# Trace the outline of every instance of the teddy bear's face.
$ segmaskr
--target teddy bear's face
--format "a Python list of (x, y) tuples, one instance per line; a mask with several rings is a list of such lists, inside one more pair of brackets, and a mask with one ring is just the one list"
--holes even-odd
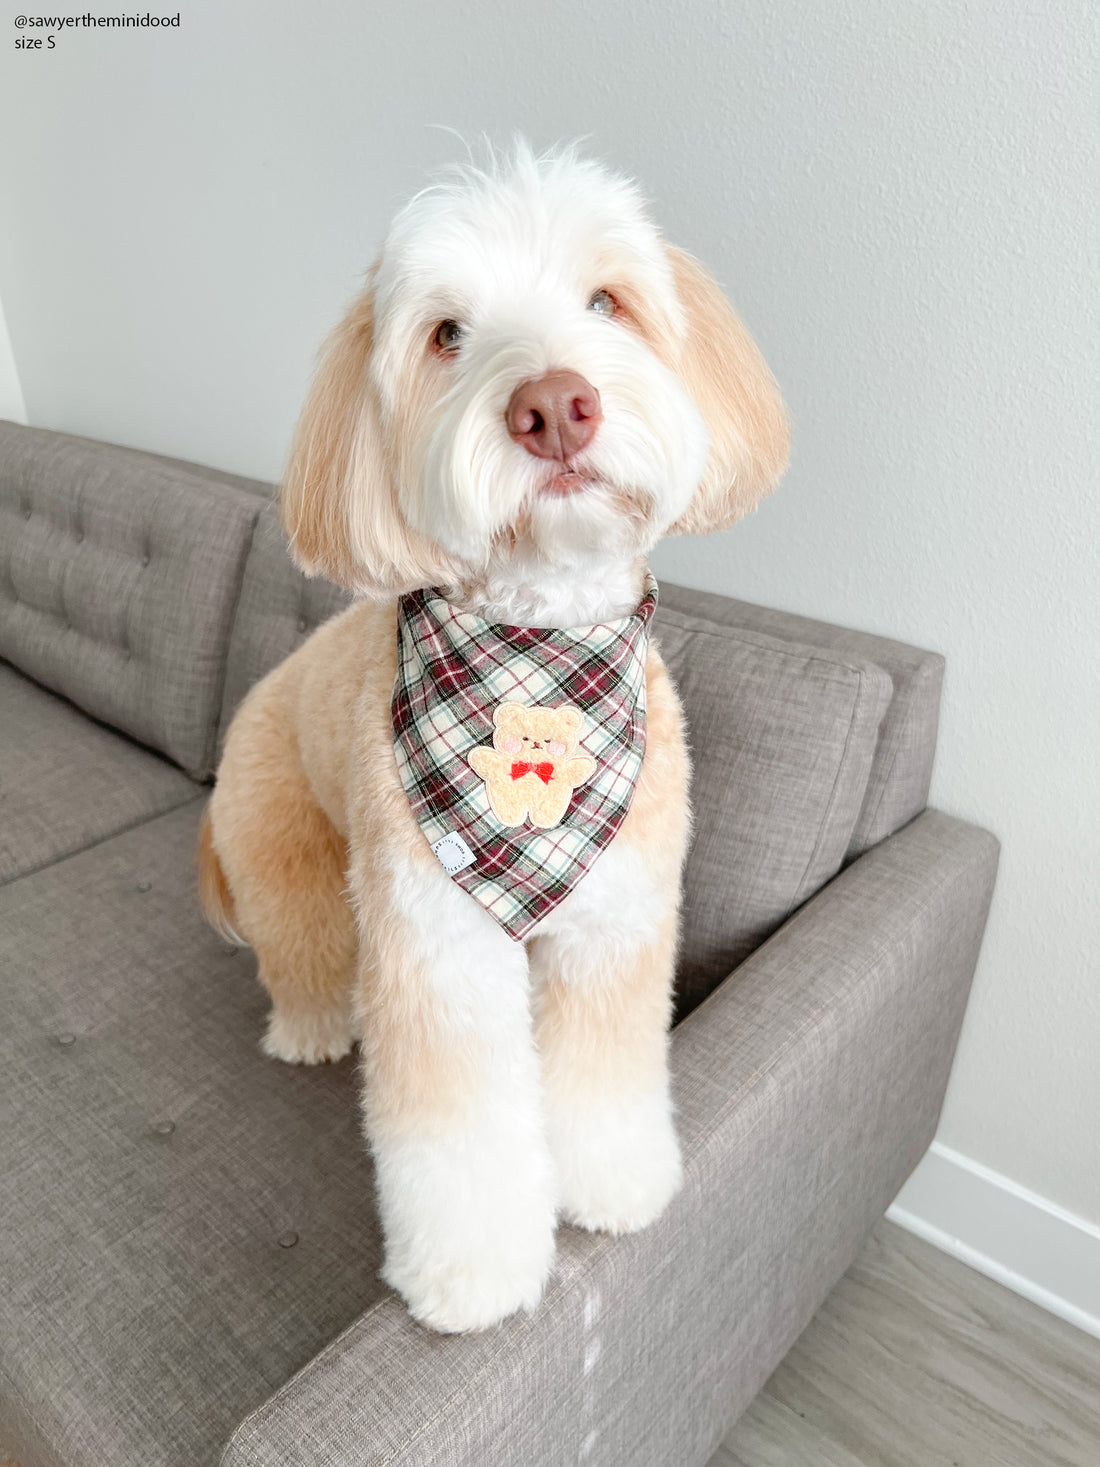
[(564, 757), (576, 747), (582, 718), (580, 711), (573, 707), (551, 708), (529, 707), (513, 703), (504, 703), (497, 708), (494, 715), (494, 747), (502, 752), (519, 757), (537, 755), (553, 759)]

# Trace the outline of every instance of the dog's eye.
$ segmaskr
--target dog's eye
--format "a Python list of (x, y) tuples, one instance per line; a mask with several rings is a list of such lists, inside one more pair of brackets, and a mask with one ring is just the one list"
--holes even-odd
[(603, 314), (609, 316), (614, 315), (617, 309), (617, 303), (612, 295), (605, 288), (595, 291), (588, 304), (588, 309), (598, 314)]
[(436, 329), (433, 339), (433, 344), (436, 349), (442, 352), (451, 352), (456, 350), (460, 344), (462, 336), (462, 329), (456, 321), (448, 319), (441, 322)]

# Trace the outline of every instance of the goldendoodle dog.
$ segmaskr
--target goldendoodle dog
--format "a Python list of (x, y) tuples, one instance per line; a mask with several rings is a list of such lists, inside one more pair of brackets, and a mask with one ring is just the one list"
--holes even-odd
[(672, 1199), (682, 1174), (668, 1087), (667, 1044), (682, 869), (689, 832), (689, 766), (679, 701), (648, 631), (657, 591), (644, 559), (661, 535), (719, 530), (754, 508), (786, 467), (787, 427), (779, 392), (758, 350), (703, 266), (662, 239), (633, 184), (568, 148), (538, 157), (522, 145), (484, 170), (464, 169), (419, 194), (396, 216), (364, 290), (328, 342), (297, 431), (281, 497), (293, 557), (360, 596), (252, 689), (233, 721), (200, 842), (201, 890), (211, 922), (255, 951), (272, 1007), (263, 1049), (283, 1061), (317, 1063), (361, 1045), (364, 1129), (373, 1154), (385, 1249), (384, 1276), (424, 1324), (445, 1331), (483, 1328), (539, 1300), (554, 1259), (556, 1219), (617, 1233), (646, 1227)]

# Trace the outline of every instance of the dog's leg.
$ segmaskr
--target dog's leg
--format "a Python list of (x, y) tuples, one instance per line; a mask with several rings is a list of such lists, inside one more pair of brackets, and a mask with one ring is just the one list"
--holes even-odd
[(531, 943), (531, 966), (548, 1129), (563, 1217), (585, 1228), (620, 1233), (641, 1229), (660, 1215), (680, 1184), (681, 1166), (669, 1095), (667, 1041), (676, 941), (678, 889), (675, 881), (651, 879), (642, 853), (625, 844), (615, 844), (604, 853), (567, 901), (543, 923)]
[(351, 1003), (357, 941), (353, 916), (346, 894), (346, 844), (316, 801), (293, 755), (293, 749), (279, 725), (253, 716), (246, 736), (229, 741), (210, 806), (214, 852), (225, 873), (232, 900), (231, 924), (238, 936), (256, 951), (259, 977), (271, 996), (272, 1008), (261, 1047), (267, 1055), (287, 1062), (312, 1064), (344, 1057), (356, 1039)]
[(262, 937), (255, 942), (260, 978), (271, 996), (272, 1008), (261, 1047), (266, 1055), (290, 1063), (314, 1064), (338, 1060), (349, 1053), (358, 1035), (352, 1017), (351, 1001), (357, 943), (353, 917), (345, 893), (346, 844), (321, 810), (306, 796), (294, 825), (289, 859), (267, 858), (264, 900), (266, 915)]
[(431, 856), (391, 851), (352, 873), (359, 904), (362, 955), (357, 1000), (363, 1040), (365, 1129), (375, 1159), (377, 1192), (386, 1250), (383, 1278), (404, 1296), (413, 1315), (428, 1326), (446, 1332), (483, 1328), (538, 1302), (553, 1260), (555, 1207), (552, 1166), (545, 1134), (537, 1060), (532, 1040), (526, 951), (504, 933), (474, 899), (453, 884)]

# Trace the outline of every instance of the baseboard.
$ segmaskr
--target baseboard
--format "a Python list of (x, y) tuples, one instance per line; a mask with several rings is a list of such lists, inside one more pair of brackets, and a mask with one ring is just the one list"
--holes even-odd
[(1100, 1339), (1100, 1229), (997, 1173), (935, 1141), (887, 1213), (894, 1222), (1086, 1332)]

